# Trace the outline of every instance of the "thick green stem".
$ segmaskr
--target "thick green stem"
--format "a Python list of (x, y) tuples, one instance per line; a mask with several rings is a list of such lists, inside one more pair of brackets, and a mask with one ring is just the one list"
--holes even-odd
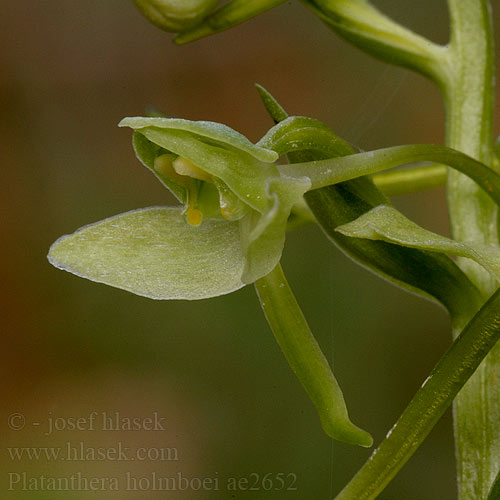
[[(341, 491), (335, 500), (370, 500), (375, 498), (385, 487), (417, 449), (465, 383), (500, 338), (500, 292), (497, 292), (472, 319), (439, 362), (410, 403), (396, 424), (379, 447), (347, 486)], [(487, 498), (488, 490), (484, 496), (477, 496), (474, 500), (481, 500)]]
[[(452, 28), (452, 36), (449, 55), (450, 78), (445, 86), (444, 93), (447, 114), (446, 123), (446, 145), (463, 152), (487, 165), (491, 166), (493, 157), (493, 138), (492, 125), (493, 103), (493, 48), (491, 36), (491, 21), (486, 0), (449, 0)], [(448, 197), (451, 225), (454, 238), (461, 241), (475, 241), (498, 245), (496, 226), (496, 208), (473, 181), (458, 173), (450, 171), (448, 183)], [(496, 285), (489, 276), (472, 264), (464, 262), (463, 267), (479, 287), (492, 293)]]
[[(490, 7), (488, 0), (448, 0), (451, 20), (451, 39), (449, 57), (451, 77), (444, 88), (447, 115), (446, 145), (464, 152), (488, 165), (493, 166), (493, 144), (492, 123), (493, 105), (494, 63)], [(458, 396), (454, 406), (456, 451), (457, 455), (459, 494), (460, 500), (476, 500), (485, 498), (500, 467), (500, 377), (500, 351), (496, 348), (486, 359), (477, 372)], [(471, 180), (456, 172), (450, 171), (448, 183), (448, 198), (452, 235), (458, 241), (472, 241), (498, 246), (497, 219), (497, 208)], [(460, 260), (459, 265), (484, 294), (491, 294), (498, 285), (482, 268), (467, 260)]]

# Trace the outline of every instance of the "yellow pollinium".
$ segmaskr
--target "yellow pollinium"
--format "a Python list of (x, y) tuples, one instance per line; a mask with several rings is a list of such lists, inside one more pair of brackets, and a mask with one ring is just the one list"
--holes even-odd
[(182, 176), (186, 176), (208, 182), (212, 182), (212, 177), (211, 175), (195, 165), (189, 160), (185, 158), (179, 157), (173, 161), (172, 166), (176, 173)]
[(154, 162), (154, 168), (160, 175), (173, 181), (179, 185), (187, 188), (191, 182), (191, 178), (181, 175), (179, 175), (173, 167), (174, 161), (172, 155), (164, 154), (156, 158)]
[(203, 219), (203, 213), (195, 207), (198, 186), (196, 184), (195, 179), (207, 182), (212, 182), (212, 176), (200, 168), (195, 165), (189, 160), (185, 158), (178, 157), (173, 160), (171, 155), (166, 154), (160, 156), (155, 159), (154, 168), (159, 174), (173, 181), (177, 184), (187, 189), (187, 196), (188, 206), (185, 212), (186, 220), (191, 226), (196, 226), (200, 225)]
[(190, 207), (188, 207), (188, 208), (185, 215), (186, 215), (186, 219), (188, 223), (192, 226), (196, 226), (200, 225), (203, 219), (203, 214), (200, 210)]

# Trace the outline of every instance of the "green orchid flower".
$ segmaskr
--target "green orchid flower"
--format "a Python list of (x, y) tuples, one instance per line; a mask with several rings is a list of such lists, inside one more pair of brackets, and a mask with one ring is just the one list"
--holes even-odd
[(274, 163), (278, 158), (277, 152), (254, 145), (244, 136), (224, 125), (212, 122), (194, 122), (186, 120), (157, 117), (149, 118), (138, 117), (124, 119), (118, 126), (134, 128), (134, 148), (138, 158), (145, 166), (151, 169), (160, 180), (183, 203), (186, 222), (193, 226), (201, 224), (204, 218), (225, 220), (238, 223), (242, 249), (246, 262), (241, 278), (243, 283), (251, 283), (268, 274), (278, 263), (283, 249), (287, 221), (293, 205), (301, 200), (303, 195), (312, 185), (307, 177), (293, 178), (282, 175)]
[(289, 177), (279, 171), (274, 162), (279, 158), (276, 152), (253, 144), (244, 136), (222, 124), (160, 117), (135, 117), (122, 120), (120, 127), (130, 127), (134, 130), (133, 145), (138, 158), (173, 194), (180, 201), (181, 207), (158, 207), (129, 212), (83, 228), (72, 235), (61, 238), (51, 248), (49, 258), (54, 265), (83, 277), (156, 299), (199, 299), (229, 293), (270, 273), (279, 262), (284, 244), (287, 221), (292, 208), (312, 185), (307, 177)]
[[(180, 201), (179, 207), (152, 207), (128, 212), (82, 228), (71, 235), (63, 236), (52, 245), (48, 258), (53, 265), (77, 275), (155, 299), (201, 299), (232, 292), (253, 281), (267, 319), (288, 362), (316, 407), (325, 432), (333, 438), (356, 445), (371, 446), (372, 437), (350, 421), (342, 392), (293, 295), (279, 264), (285, 238), (287, 223), (293, 205), (303, 200), (303, 195), (311, 186), (310, 178), (303, 176), (290, 177), (274, 164), (279, 155), (273, 150), (253, 144), (245, 137), (224, 125), (210, 122), (198, 122), (160, 117), (137, 117), (123, 119), (119, 126), (134, 128), (133, 143), (137, 157)], [(286, 310), (287, 314), (276, 316), (278, 310)]]

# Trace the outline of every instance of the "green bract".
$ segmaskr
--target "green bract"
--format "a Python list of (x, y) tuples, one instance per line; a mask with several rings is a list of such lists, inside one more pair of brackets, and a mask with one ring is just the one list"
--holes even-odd
[[(200, 299), (228, 293), (269, 273), (279, 263), (284, 243), (287, 220), (293, 205), (299, 201), (311, 185), (308, 178), (290, 178), (280, 173), (274, 163), (279, 156), (275, 152), (252, 144), (247, 138), (224, 125), (211, 122), (194, 122), (180, 119), (136, 117), (124, 119), (119, 125), (134, 128), (133, 144), (137, 156), (177, 198), (184, 208), (170, 209), (147, 209), (118, 216), (81, 229), (72, 235), (61, 238), (52, 246), (49, 258), (54, 265), (84, 277), (157, 299)], [(214, 284), (215, 273), (219, 277)]]
[[(479, 309), (481, 301), (478, 291), (452, 260), (445, 256), (384, 242), (364, 240), (343, 235), (335, 229), (355, 220), (376, 206), (389, 203), (388, 199), (378, 190), (369, 177), (361, 175), (397, 165), (393, 163), (401, 150), (397, 148), (393, 149), (398, 154), (394, 157), (383, 152), (372, 151), (367, 153), (355, 154), (354, 148), (331, 132), (326, 126), (316, 120), (302, 117), (289, 117), (272, 95), (260, 86), (259, 92), (266, 108), (277, 124), (259, 141), (259, 145), (277, 150), (281, 154), (287, 154), (291, 164), (278, 166), (290, 175), (300, 174), (310, 176), (313, 187), (324, 174), (333, 185), (309, 191), (305, 196), (305, 200), (325, 234), (349, 256), (358, 263), (397, 285), (436, 301), (444, 306), (449, 312), (455, 327), (465, 326), (469, 312)], [(490, 194), (500, 196), (500, 179), (484, 167), (468, 160), (460, 166), (464, 156), (458, 155), (455, 164), (470, 174), (477, 166), (480, 171), (473, 174), (483, 186), (496, 187)], [(403, 146), (405, 161), (419, 151), (426, 155), (438, 153), (435, 146)], [(441, 154), (437, 160), (450, 161), (450, 157), (443, 158)], [(327, 168), (322, 167), (325, 158), (329, 158)]]
[(151, 22), (165, 31), (176, 32), (192, 27), (198, 23), (215, 8), (219, 0), (134, 0), (134, 2), (140, 10)]
[(338, 227), (337, 231), (347, 236), (364, 239), (384, 241), (402, 246), (462, 257), (473, 260), (484, 267), (488, 271), (498, 280), (500, 280), (500, 248), (471, 242), (458, 242), (426, 230), (414, 223), (393, 207), (380, 205), (350, 223)]

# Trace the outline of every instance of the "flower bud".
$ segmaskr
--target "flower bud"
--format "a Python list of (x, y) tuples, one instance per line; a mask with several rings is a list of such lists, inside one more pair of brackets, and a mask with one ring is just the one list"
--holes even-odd
[(141, 12), (146, 17), (154, 24), (165, 31), (174, 32), (182, 31), (192, 27), (201, 22), (215, 7), (219, 0), (134, 0), (134, 2)]
[(175, 37), (174, 42), (178, 44), (182, 44), (228, 29), (286, 2), (288, 0), (231, 0), (223, 5), (217, 10), (204, 18), (203, 21), (191, 28), (186, 27), (179, 35)]

